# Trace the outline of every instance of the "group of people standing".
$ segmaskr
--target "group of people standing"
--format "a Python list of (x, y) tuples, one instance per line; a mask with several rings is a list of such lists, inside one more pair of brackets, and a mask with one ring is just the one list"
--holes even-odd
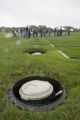
[(62, 28), (58, 29), (55, 28), (54, 31), (54, 36), (62, 36), (64, 31), (64, 36), (68, 36), (66, 35), (70, 36), (70, 29), (66, 30), (67, 29), (62, 30)]
[[(35, 38), (40, 37), (40, 38), (44, 37), (49, 36), (49, 37), (53, 35), (54, 32), (54, 36), (62, 36), (64, 31), (64, 35), (67, 36), (68, 35), (69, 37), (70, 33), (70, 30), (66, 30), (66, 28), (63, 32), (62, 28), (58, 29), (55, 28), (54, 30), (40, 29), (31, 29), (28, 27), (24, 28), (20, 28), (18, 31), (18, 34), (19, 38), (23, 37), (24, 38), (28, 38), (26, 39), (31, 38)], [(13, 31), (13, 37), (17, 36), (16, 35), (16, 31)]]
[(49, 31), (45, 29), (31, 29), (27, 27), (25, 28), (20, 28), (18, 31), (18, 35), (19, 37), (30, 38), (34, 38), (41, 37), (39, 38), (44, 37), (45, 37), (49, 35), (49, 36), (53, 35), (53, 31), (49, 30)]

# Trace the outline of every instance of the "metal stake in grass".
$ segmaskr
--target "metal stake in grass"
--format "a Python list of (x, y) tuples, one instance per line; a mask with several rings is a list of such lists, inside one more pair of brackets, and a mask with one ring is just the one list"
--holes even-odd
[(67, 55), (62, 52), (63, 51), (58, 50), (59, 53), (66, 58), (69, 58)]

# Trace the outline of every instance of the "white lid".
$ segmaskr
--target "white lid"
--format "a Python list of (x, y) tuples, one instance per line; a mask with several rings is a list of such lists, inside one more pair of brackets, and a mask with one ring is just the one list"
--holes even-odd
[(40, 52), (36, 52), (31, 55), (39, 55), (43, 53)]
[(37, 80), (34, 80), (27, 82), (24, 84), (22, 86), (19, 90), (19, 95), (20, 93), (21, 98), (27, 101), (28, 100), (37, 100), (45, 98), (49, 96), (53, 91), (53, 87), (50, 83), (46, 81)]

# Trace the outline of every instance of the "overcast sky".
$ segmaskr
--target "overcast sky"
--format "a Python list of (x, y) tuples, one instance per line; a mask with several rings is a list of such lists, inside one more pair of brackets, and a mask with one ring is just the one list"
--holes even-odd
[(62, 26), (68, 25), (76, 27), (80, 27), (80, 0), (0, 0), (0, 26), (7, 26), (11, 27), (15, 26), (19, 26), (36, 25), (46, 25), (51, 27)]

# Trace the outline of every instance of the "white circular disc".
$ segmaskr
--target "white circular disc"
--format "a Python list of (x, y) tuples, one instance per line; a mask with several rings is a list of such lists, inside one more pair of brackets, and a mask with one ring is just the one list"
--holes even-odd
[(19, 93), (22, 99), (27, 101), (28, 100), (38, 100), (48, 97), (50, 94), (51, 96), (51, 94), (53, 91), (53, 87), (50, 83), (46, 81), (37, 80), (33, 80), (28, 82), (27, 82), (24, 84), (22, 86), (19, 90)]
[(31, 55), (41, 55), (43, 53), (39, 52), (36, 52)]

